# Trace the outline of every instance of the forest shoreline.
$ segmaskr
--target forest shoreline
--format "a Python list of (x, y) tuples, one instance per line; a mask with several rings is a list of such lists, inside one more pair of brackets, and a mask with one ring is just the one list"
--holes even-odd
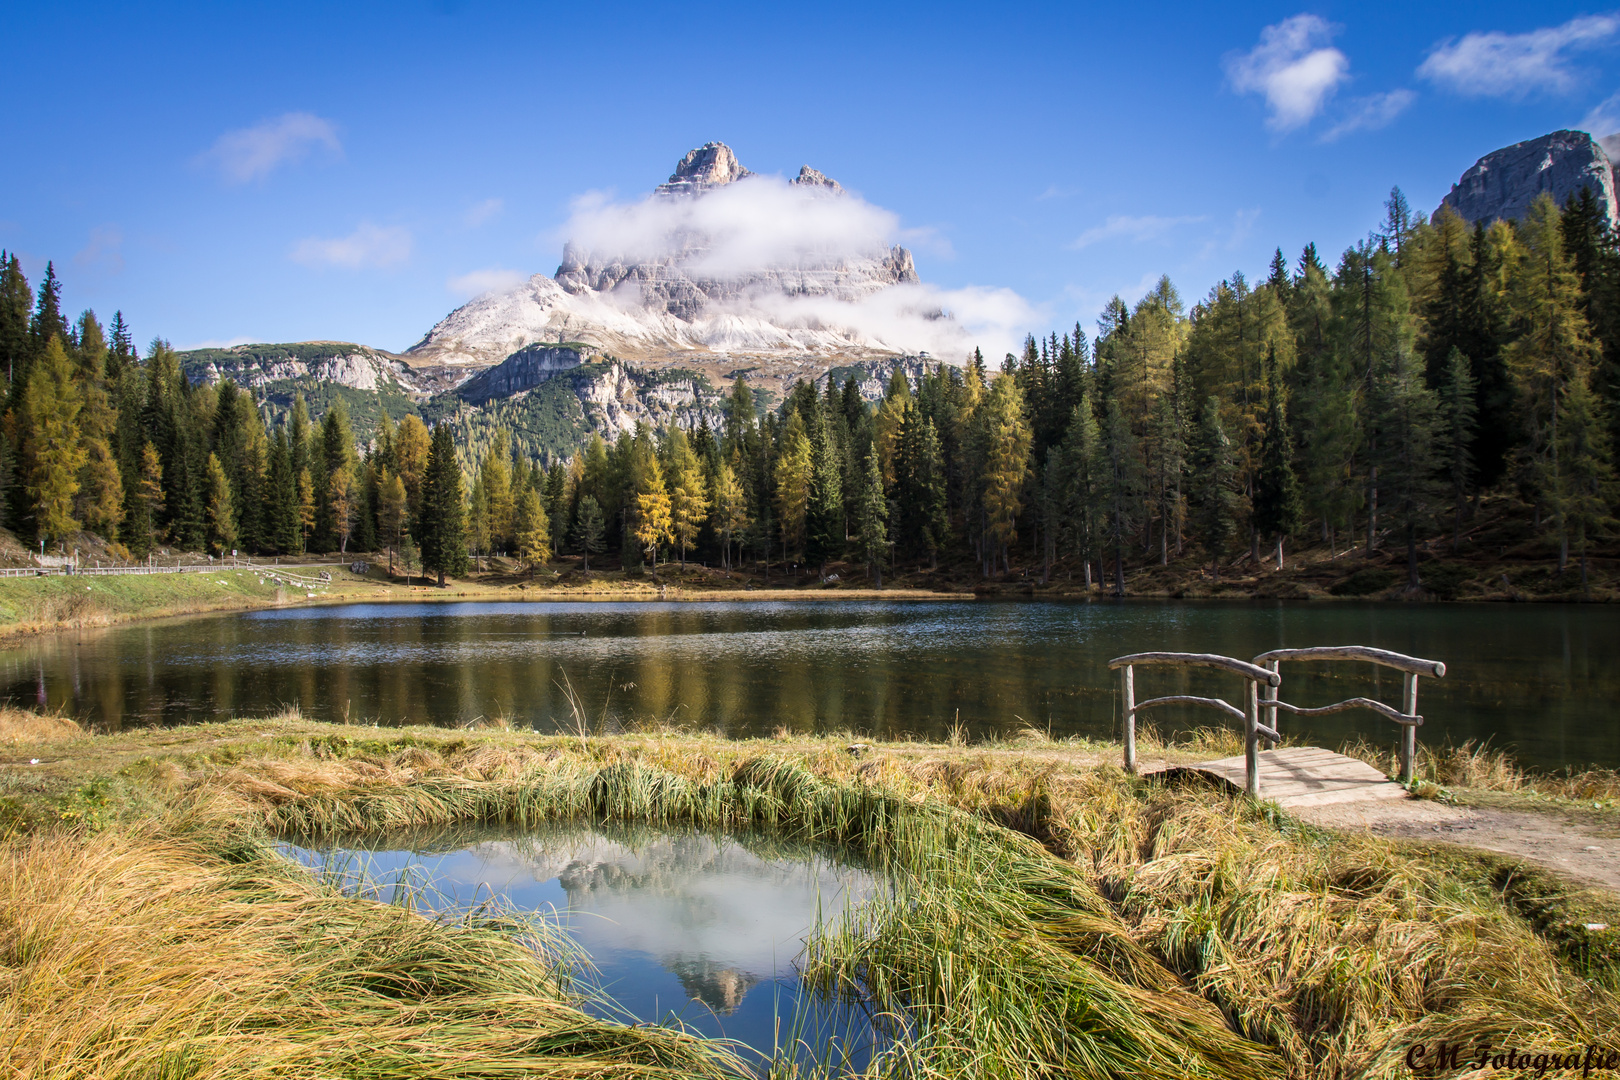
[[(1172, 602), (1246, 602), (1281, 601), (1308, 605), (1344, 602), (1386, 604), (1590, 603), (1603, 606), (1617, 601), (1613, 589), (1540, 594), (1513, 589), (1445, 597), (1426, 592), (1390, 595), (1335, 595), (1320, 589), (1291, 588), (1269, 580), (1223, 584), (1213, 588), (1130, 586), (1123, 598), (1101, 589), (1032, 580), (947, 583), (945, 587), (845, 585), (840, 583), (735, 581), (728, 587), (694, 582), (671, 571), (664, 577), (607, 578), (608, 570), (597, 584), (532, 582), (513, 574), (450, 580), (445, 587), (338, 575), (320, 594), (244, 583), (246, 578), (257, 580), (269, 567), (166, 576), (111, 578), (68, 575), (0, 580), (0, 647), (51, 634), (162, 623), (173, 619), (275, 609), (365, 603), (525, 602), (530, 603), (642, 603), (927, 601)], [(111, 582), (119, 583), (121, 595), (109, 604), (105, 596)], [(240, 586), (221, 596), (217, 591), (222, 581)], [(78, 588), (93, 592), (89, 599), (78, 595)]]

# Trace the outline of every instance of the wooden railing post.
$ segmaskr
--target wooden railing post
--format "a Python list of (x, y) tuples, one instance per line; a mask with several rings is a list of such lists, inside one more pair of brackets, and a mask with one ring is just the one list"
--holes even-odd
[[(1280, 715), (1276, 703), (1280, 694), (1279, 684), (1268, 684), (1265, 689), (1264, 695), (1267, 706), (1267, 712), (1266, 725), (1280, 734), (1280, 727), (1279, 723)], [(1270, 660), (1264, 666), (1273, 673), (1278, 673), (1280, 669), (1280, 660)]]
[(1246, 730), (1245, 751), (1246, 786), (1248, 796), (1259, 798), (1259, 709), (1258, 682), (1250, 678), (1247, 682)]
[(1136, 722), (1135, 711), (1133, 666), (1127, 665), (1122, 668), (1122, 681), (1124, 708), (1124, 766), (1127, 773), (1135, 774), (1137, 770), (1135, 735)]
[[(1415, 767), (1416, 735), (1416, 724), (1402, 724), (1400, 759), (1400, 779), (1403, 784), (1409, 784), (1413, 780)], [(1417, 717), (1417, 691), (1419, 675), (1409, 672), (1405, 676), (1403, 711), (1406, 716)]]

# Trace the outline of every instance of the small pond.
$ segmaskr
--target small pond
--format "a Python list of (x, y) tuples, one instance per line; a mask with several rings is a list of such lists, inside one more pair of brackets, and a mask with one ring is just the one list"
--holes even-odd
[(467, 911), (492, 902), (509, 911), (540, 916), (568, 935), (590, 962), (574, 975), (589, 1012), (623, 1022), (676, 1023), (702, 1035), (732, 1040), (768, 1059), (781, 1047), (787, 1056), (863, 1066), (881, 1041), (860, 1004), (831, 1000), (802, 986), (797, 965), (806, 940), (818, 925), (833, 928), (846, 910), (875, 893), (878, 879), (853, 861), (761, 834), (558, 824), (518, 833), (481, 830), (335, 846), (288, 843), (281, 850), (347, 891), (438, 912)]

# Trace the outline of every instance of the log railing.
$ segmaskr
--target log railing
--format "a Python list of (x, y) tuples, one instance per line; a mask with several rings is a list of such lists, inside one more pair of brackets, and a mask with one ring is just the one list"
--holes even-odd
[[(1281, 740), (1278, 731), (1260, 723), (1258, 687), (1263, 683), (1268, 687), (1268, 695), (1280, 682), (1281, 676), (1275, 671), (1252, 663), (1216, 654), (1160, 652), (1127, 655), (1111, 660), (1108, 667), (1120, 670), (1124, 704), (1124, 766), (1133, 774), (1137, 769), (1135, 740), (1136, 714), (1142, 710), (1170, 704), (1191, 704), (1214, 708), (1245, 723), (1246, 789), (1250, 795), (1258, 797), (1259, 740), (1263, 737), (1273, 743)], [(1183, 695), (1173, 695), (1135, 702), (1134, 669), (1140, 666), (1198, 666), (1215, 668), (1236, 674), (1245, 680), (1244, 708), (1240, 709), (1223, 699)]]
[(1327, 714), (1359, 708), (1373, 711), (1402, 726), (1400, 757), (1400, 781), (1409, 784), (1415, 772), (1416, 728), (1424, 723), (1416, 708), (1419, 676), (1443, 677), (1446, 671), (1445, 663), (1363, 646), (1329, 646), (1323, 647), (1272, 650), (1256, 656), (1252, 662), (1278, 674), (1281, 661), (1323, 661), (1352, 660), (1368, 662), (1402, 671), (1404, 680), (1401, 711), (1384, 703), (1364, 697), (1356, 697), (1318, 708), (1304, 708), (1278, 700), (1277, 683), (1269, 687), (1261, 705), (1267, 712), (1271, 727), (1279, 731), (1278, 710), (1306, 716)]
[[(1275, 650), (1260, 654), (1250, 662), (1216, 654), (1164, 652), (1137, 653), (1110, 660), (1109, 669), (1120, 671), (1124, 711), (1124, 766), (1129, 773), (1137, 770), (1135, 737), (1138, 712), (1163, 705), (1193, 705), (1216, 709), (1245, 724), (1245, 786), (1249, 795), (1259, 797), (1259, 751), (1262, 737), (1272, 744), (1280, 742), (1279, 710), (1303, 716), (1321, 715), (1362, 708), (1379, 714), (1404, 727), (1400, 755), (1400, 780), (1408, 784), (1413, 776), (1416, 751), (1416, 729), (1424, 720), (1417, 712), (1417, 693), (1419, 676), (1444, 677), (1445, 663), (1363, 646), (1334, 646)], [(1281, 662), (1353, 660), (1369, 662), (1404, 672), (1402, 711), (1368, 697), (1355, 697), (1321, 707), (1301, 707), (1280, 700)], [(1235, 674), (1245, 680), (1243, 709), (1223, 699), (1190, 695), (1164, 696), (1137, 702), (1135, 695), (1135, 668), (1149, 666), (1209, 667)]]

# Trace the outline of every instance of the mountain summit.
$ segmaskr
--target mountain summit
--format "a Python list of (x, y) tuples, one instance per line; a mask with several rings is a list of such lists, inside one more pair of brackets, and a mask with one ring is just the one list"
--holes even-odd
[(850, 359), (915, 352), (928, 346), (946, 316), (911, 287), (920, 285), (910, 251), (885, 239), (896, 228), (893, 216), (847, 193), (839, 183), (806, 164), (792, 181), (753, 173), (725, 143), (712, 142), (686, 153), (667, 180), (638, 202), (587, 207), (576, 215), (555, 276), (536, 275), (515, 288), (478, 297), (444, 317), (406, 356), (418, 365), (492, 366), (532, 343), (571, 341), (635, 362), (727, 357)]
[(1493, 151), (1478, 159), (1460, 178), (1435, 211), (1434, 218), (1448, 205), (1467, 222), (1521, 219), (1541, 194), (1546, 193), (1561, 207), (1568, 197), (1590, 187), (1609, 224), (1620, 224), (1613, 167), (1603, 145), (1585, 131), (1562, 130)]

